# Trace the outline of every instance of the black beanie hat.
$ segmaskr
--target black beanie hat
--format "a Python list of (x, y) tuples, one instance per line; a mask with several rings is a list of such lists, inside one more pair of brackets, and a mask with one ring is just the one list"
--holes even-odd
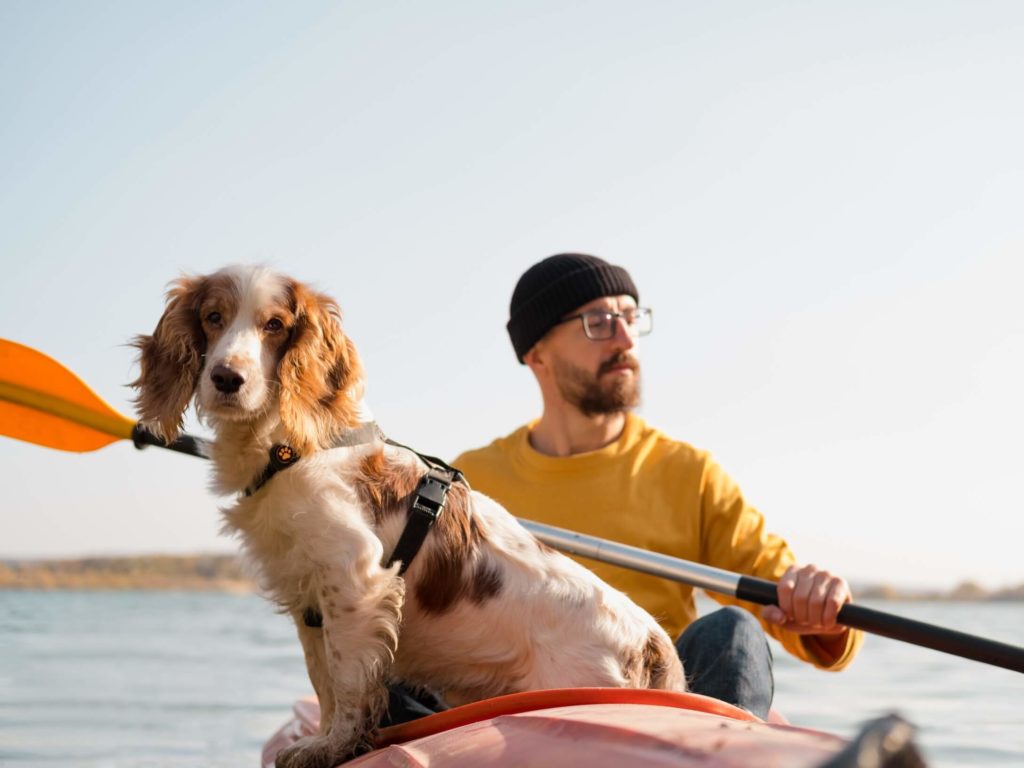
[(529, 268), (520, 278), (513, 292), (510, 307), (510, 318), (506, 326), (519, 362), (523, 363), (524, 355), (567, 313), (597, 298), (608, 296), (628, 295), (639, 301), (638, 292), (629, 274), (624, 268), (610, 264), (595, 256), (571, 253), (564, 253), (548, 257)]

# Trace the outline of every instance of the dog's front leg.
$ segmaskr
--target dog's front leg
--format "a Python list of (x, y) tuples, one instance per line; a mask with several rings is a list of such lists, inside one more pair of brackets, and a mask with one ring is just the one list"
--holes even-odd
[(335, 706), (333, 690), (329, 683), (330, 677), (328, 672), (325, 649), (321, 628), (307, 626), (304, 613), (294, 612), (293, 617), (303, 649), (308, 675), (318, 699), (320, 710), (320, 732), (326, 734), (332, 720)]
[(404, 585), (395, 568), (385, 569), (373, 561), (354, 567), (351, 571), (332, 568), (321, 573), (319, 595), (323, 625), (320, 631), (327, 676), (325, 685), (330, 689), (334, 707), (327, 722), (327, 713), (322, 712), (320, 735), (304, 738), (278, 755), (277, 768), (331, 768), (343, 759), (372, 746), (372, 732), (385, 710), (387, 702), (387, 678), (397, 645)]

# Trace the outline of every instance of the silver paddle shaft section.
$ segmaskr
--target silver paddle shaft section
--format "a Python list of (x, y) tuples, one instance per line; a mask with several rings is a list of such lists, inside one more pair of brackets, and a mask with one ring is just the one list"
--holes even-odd
[(719, 593), (735, 597), (741, 576), (735, 573), (653, 552), (627, 545), (520, 518), (519, 523), (542, 542), (563, 552), (615, 565)]
[[(561, 551), (679, 582), (763, 605), (769, 605), (777, 602), (776, 583), (738, 574), (547, 525), (520, 519), (520, 523), (541, 541)], [(1024, 648), (891, 614), (848, 602), (839, 611), (838, 620), (843, 625), (988, 664), (1024, 673)]]

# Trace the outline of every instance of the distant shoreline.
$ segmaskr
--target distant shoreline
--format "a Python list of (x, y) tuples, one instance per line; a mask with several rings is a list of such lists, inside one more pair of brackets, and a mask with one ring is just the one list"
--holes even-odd
[(244, 571), (236, 555), (167, 555), (40, 560), (0, 560), (0, 589), (29, 590), (142, 590), (169, 591), (256, 592), (256, 584)]
[[(247, 593), (257, 593), (256, 584), (243, 568), (238, 557), (230, 554), (162, 555), (115, 557), (94, 557), (71, 559), (16, 559), (0, 560), (0, 590), (122, 590), (197, 591)], [(856, 599), (997, 602), (1024, 601), (1024, 583), (1011, 587), (989, 590), (971, 582), (965, 582), (950, 590), (907, 589), (885, 584), (852, 585)]]

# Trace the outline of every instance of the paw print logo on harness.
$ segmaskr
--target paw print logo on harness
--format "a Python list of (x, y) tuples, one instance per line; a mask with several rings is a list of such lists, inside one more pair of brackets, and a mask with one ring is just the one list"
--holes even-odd
[(298, 458), (294, 449), (288, 445), (277, 445), (274, 449), (274, 456), (277, 461), (283, 465), (287, 465), (292, 463)]

